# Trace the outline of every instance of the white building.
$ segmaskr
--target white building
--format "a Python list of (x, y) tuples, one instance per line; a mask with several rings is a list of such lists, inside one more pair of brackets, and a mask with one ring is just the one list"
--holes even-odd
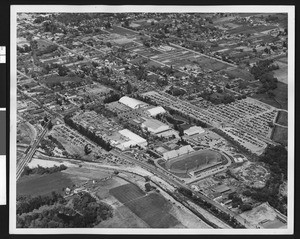
[(165, 114), (166, 112), (166, 111), (163, 107), (159, 106), (157, 107), (155, 107), (147, 110), (148, 113), (153, 117), (154, 117), (159, 114)]
[(148, 104), (139, 100), (125, 96), (124, 96), (119, 99), (119, 102), (133, 109), (137, 109), (141, 107), (145, 107), (149, 105)]
[(147, 119), (142, 123), (141, 127), (144, 128), (146, 128), (150, 133), (157, 134), (165, 131), (170, 130), (170, 127), (162, 122), (155, 119)]
[(137, 145), (144, 148), (147, 146), (147, 141), (143, 138), (134, 133), (127, 129), (125, 129), (118, 131), (120, 134), (129, 139), (128, 140), (128, 141), (123, 142), (115, 146), (118, 148), (122, 150), (124, 150), (130, 148), (131, 146), (135, 146)]
[(206, 131), (201, 127), (197, 126), (193, 126), (186, 130), (184, 130), (184, 134), (188, 136), (190, 136), (203, 133)]

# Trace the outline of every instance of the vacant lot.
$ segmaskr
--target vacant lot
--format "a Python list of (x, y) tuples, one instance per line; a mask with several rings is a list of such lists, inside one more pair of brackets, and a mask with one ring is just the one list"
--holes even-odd
[(59, 193), (63, 193), (62, 188), (67, 187), (73, 186), (73, 182), (67, 175), (62, 172), (58, 172), (56, 173), (44, 175), (33, 175), (25, 176), (21, 177), (17, 184), (17, 195), (32, 195), (30, 196), (45, 195), (49, 194), (53, 191), (57, 191)]

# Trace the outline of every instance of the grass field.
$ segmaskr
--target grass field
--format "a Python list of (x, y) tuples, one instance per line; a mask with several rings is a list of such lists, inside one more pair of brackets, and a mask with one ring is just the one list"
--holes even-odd
[(166, 165), (168, 165), (166, 166), (172, 170), (174, 170), (185, 171), (186, 169), (191, 170), (192, 170), (205, 165), (206, 167), (206, 159), (208, 160), (208, 164), (212, 164), (217, 162), (222, 159), (221, 158), (221, 154), (217, 152), (209, 150), (204, 150), (199, 152), (198, 152), (187, 155), (180, 157), (177, 159), (168, 161)]
[(133, 184), (126, 184), (121, 186), (113, 188), (108, 192), (116, 198), (126, 206), (136, 215), (145, 222), (152, 228), (166, 228), (173, 227), (179, 224), (179, 221), (173, 216), (169, 212), (172, 206), (164, 197), (157, 193), (151, 193), (147, 195), (139, 188)]
[(145, 195), (145, 193), (138, 187), (133, 184), (128, 184), (117, 187), (116, 187), (110, 190), (110, 194), (111, 194), (115, 197), (122, 203), (124, 204), (128, 202), (136, 199)]
[(237, 78), (241, 78), (245, 80), (251, 81), (255, 80), (254, 79), (253, 75), (249, 72), (248, 71), (237, 68), (230, 68), (230, 69), (223, 71), (226, 73), (230, 76), (233, 77)]
[(276, 89), (272, 91), (275, 95), (275, 97), (270, 97), (266, 94), (256, 94), (252, 96), (251, 97), (256, 99), (273, 106), (277, 108), (286, 109), (287, 111), (288, 99), (288, 95), (287, 84), (281, 83), (283, 82), (279, 82), (277, 83), (277, 87)]
[(277, 126), (275, 126), (274, 131), (272, 136), (272, 140), (274, 140), (274, 141), (282, 144), (286, 146), (287, 145), (288, 133), (288, 129), (283, 127)]
[(56, 173), (44, 175), (36, 175), (22, 176), (19, 180), (17, 184), (17, 195), (32, 195), (30, 196), (45, 195), (49, 194), (53, 191), (57, 191), (59, 193), (63, 193), (62, 188), (65, 187), (69, 186), (69, 187), (73, 185), (73, 181), (65, 174), (61, 172), (56, 172)]
[(278, 115), (279, 113), (276, 123), (277, 123), (281, 125), (286, 126), (288, 125), (288, 113), (284, 111), (279, 111)]

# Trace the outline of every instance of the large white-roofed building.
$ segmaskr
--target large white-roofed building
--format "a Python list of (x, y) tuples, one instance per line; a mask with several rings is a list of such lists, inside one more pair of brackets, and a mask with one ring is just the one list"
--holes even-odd
[(173, 150), (163, 153), (163, 157), (166, 161), (167, 160), (178, 157), (179, 156), (177, 150)]
[(170, 130), (170, 127), (167, 125), (158, 120), (154, 119), (147, 119), (142, 123), (141, 127), (144, 128), (145, 128), (151, 133), (157, 134), (165, 131)]
[(114, 146), (122, 150), (124, 150), (130, 148), (131, 146), (135, 146), (137, 145), (144, 148), (147, 146), (147, 141), (143, 138), (127, 129), (124, 129), (117, 132), (128, 139), (129, 140), (127, 140), (116, 145)]
[(124, 96), (119, 99), (119, 102), (133, 109), (137, 109), (141, 107), (145, 107), (149, 105), (148, 104), (144, 102), (127, 96)]
[(184, 130), (184, 134), (186, 134), (188, 136), (196, 135), (197, 134), (201, 134), (205, 132), (205, 130), (201, 127), (197, 126), (193, 126), (188, 129)]
[(165, 114), (166, 112), (166, 111), (163, 107), (159, 106), (152, 108), (147, 110), (148, 113), (153, 117), (154, 117), (159, 114)]

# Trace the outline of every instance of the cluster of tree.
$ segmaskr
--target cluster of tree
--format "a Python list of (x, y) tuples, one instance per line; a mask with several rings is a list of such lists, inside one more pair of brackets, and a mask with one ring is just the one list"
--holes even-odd
[(256, 78), (254, 79), (259, 79), (263, 86), (260, 93), (263, 93), (268, 91), (269, 90), (273, 90), (277, 88), (277, 85), (278, 79), (274, 77), (271, 71), (275, 70), (279, 68), (279, 66), (273, 64), (273, 60), (260, 60), (262, 61), (258, 61), (250, 70), (251, 74)]
[(70, 126), (70, 127), (75, 129), (88, 138), (96, 143), (107, 151), (109, 151), (113, 148), (112, 147), (109, 142), (105, 140), (100, 136), (95, 134), (94, 132), (90, 131), (86, 128), (85, 128), (81, 125), (77, 124), (72, 120), (72, 116), (70, 115), (66, 115), (64, 118), (65, 123)]
[(59, 166), (47, 167), (46, 168), (39, 165), (35, 168), (30, 168), (27, 166), (24, 167), (24, 171), (23, 171), (22, 175), (39, 174), (39, 175), (46, 174), (52, 174), (56, 172), (62, 171), (68, 168), (63, 164)]
[(264, 153), (259, 158), (259, 160), (265, 163), (270, 167), (271, 173), (270, 177), (266, 183), (265, 187), (261, 188), (252, 188), (251, 190), (247, 190), (242, 193), (246, 196), (251, 197), (255, 200), (262, 202), (267, 202), (273, 207), (277, 209), (284, 214), (287, 214), (285, 206), (286, 204), (286, 198), (280, 196), (279, 190), (280, 186), (287, 178), (287, 151), (284, 146), (280, 145), (274, 146), (269, 145), (266, 149)]
[(186, 94), (186, 91), (184, 89), (175, 87), (173, 86), (171, 86), (166, 92), (171, 95), (176, 96), (180, 96)]
[(242, 199), (238, 196), (235, 194), (230, 194), (228, 198), (232, 200), (232, 207), (235, 208), (239, 207), (239, 208), (242, 212), (247, 211), (252, 209), (252, 206), (251, 205), (247, 203), (243, 203)]
[(263, 162), (269, 165), (271, 172), (276, 175), (283, 175), (284, 179), (287, 179), (287, 151), (285, 147), (281, 145), (271, 146), (270, 144), (265, 150), (263, 154), (261, 155), (259, 159)]
[(113, 92), (113, 93), (109, 95), (104, 98), (103, 102), (106, 104), (116, 101), (118, 101), (122, 96), (120, 94)]
[(48, 45), (48, 46), (42, 49), (37, 49), (35, 52), (37, 57), (38, 56), (42, 56), (42, 55), (51, 53), (58, 49), (58, 46), (56, 45)]
[(149, 182), (146, 182), (145, 184), (145, 188), (146, 192), (148, 192), (156, 189), (156, 187), (151, 185)]
[(51, 32), (52, 34), (59, 33), (66, 33), (66, 29), (64, 28), (62, 28), (62, 26), (55, 22), (51, 20), (47, 20), (49, 21), (44, 21), (42, 25), (43, 27), (43, 31), (46, 32)]
[(50, 195), (31, 197), (32, 196), (21, 195), (17, 197), (17, 215), (20, 215), (24, 213), (27, 213), (39, 208), (44, 205), (52, 205), (58, 202), (59, 203), (64, 203), (65, 201), (65, 199), (58, 193), (54, 191)]
[(38, 17), (34, 19), (33, 23), (39, 24), (42, 23), (42, 22), (50, 19), (48, 16), (38, 16)]
[(17, 46), (17, 48), (18, 52), (22, 53), (26, 53), (31, 51), (31, 47), (28, 45), (26, 43), (23, 47)]
[(157, 106), (157, 103), (150, 98), (146, 96), (143, 96), (139, 94), (135, 94), (134, 98), (135, 96), (135, 98), (151, 105)]
[(69, 69), (69, 68), (64, 65), (59, 65), (58, 68), (58, 72), (59, 76), (66, 76), (70, 70)]
[(56, 144), (59, 149), (64, 150), (65, 150), (65, 148), (60, 141), (59, 141), (54, 137), (52, 135), (48, 135), (48, 138), (55, 144)]
[(114, 112), (108, 109), (102, 104), (98, 104), (93, 106), (92, 106), (88, 109), (92, 110), (96, 111), (95, 112), (104, 116), (108, 118), (117, 117), (117, 113)]
[(64, 204), (60, 204), (50, 209), (46, 209), (39, 213), (33, 213), (20, 216), (17, 216), (17, 227), (20, 228), (84, 228), (93, 227), (98, 224), (102, 221), (106, 220), (112, 216), (112, 207), (102, 202), (97, 202), (91, 195), (87, 193), (82, 193), (73, 199), (74, 205), (72, 209)]
[(215, 206), (208, 202), (200, 198), (193, 194), (193, 193), (191, 190), (181, 187), (179, 188), (178, 189), (178, 193), (179, 192), (188, 198), (201, 207), (207, 210), (213, 214), (217, 217), (226, 222), (226, 223), (234, 228), (246, 228), (241, 224), (233, 217), (232, 217), (228, 214), (216, 208)]

